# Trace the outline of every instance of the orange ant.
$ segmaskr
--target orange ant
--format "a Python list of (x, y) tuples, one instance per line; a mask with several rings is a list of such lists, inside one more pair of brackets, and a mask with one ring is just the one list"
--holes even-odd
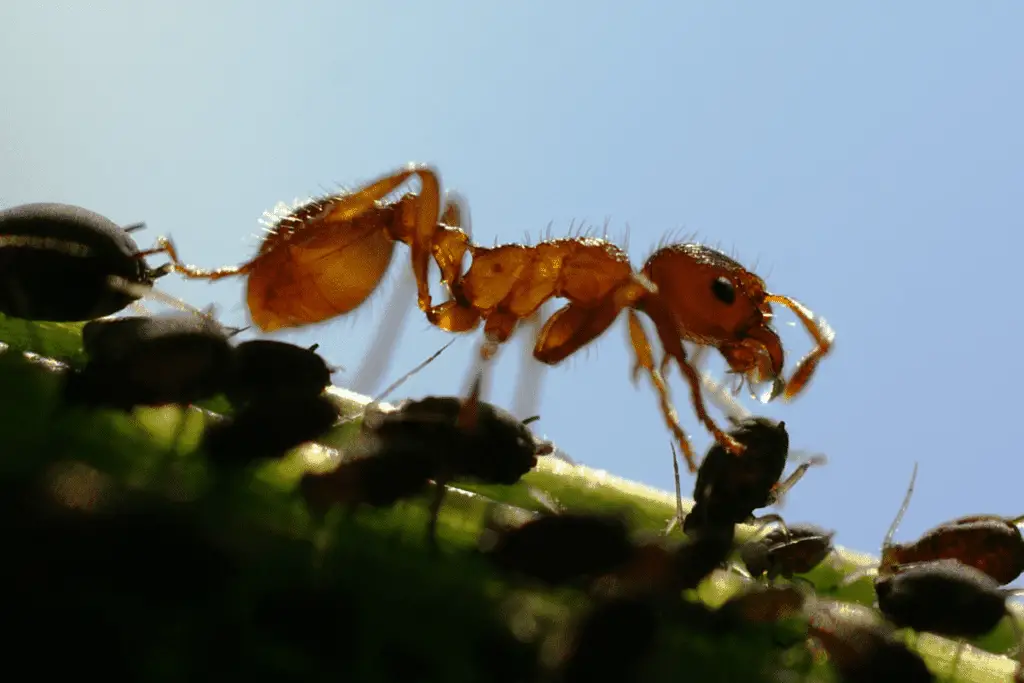
[[(656, 388), (663, 417), (680, 445), (691, 473), (697, 470), (692, 449), (679, 423), (663, 377), (673, 358), (688, 381), (695, 413), (717, 441), (739, 456), (744, 446), (720, 429), (707, 412), (701, 394), (701, 378), (687, 358), (683, 340), (719, 349), (733, 372), (750, 382), (772, 381), (771, 398), (791, 399), (804, 388), (822, 358), (830, 351), (834, 333), (802, 305), (789, 297), (768, 292), (762, 279), (716, 249), (701, 244), (670, 244), (655, 251), (637, 273), (623, 250), (607, 240), (590, 237), (551, 239), (534, 245), (508, 244), (489, 248), (473, 244), (460, 224), (469, 211), (461, 197), (447, 193), (442, 201), (439, 174), (429, 165), (413, 164), (357, 190), (310, 200), (276, 222), (253, 259), (240, 266), (207, 271), (182, 264), (170, 239), (158, 238), (158, 250), (168, 254), (176, 271), (189, 278), (214, 280), (231, 276), (248, 276), (248, 306), (254, 325), (265, 331), (317, 323), (353, 311), (375, 291), (389, 266), (396, 241), (409, 245), (419, 307), (432, 325), (452, 333), (472, 332), (483, 320), (485, 338), (479, 354), (482, 361), (490, 360), (522, 321), (530, 319), (551, 298), (567, 299), (568, 303), (549, 317), (537, 336), (532, 355), (546, 365), (558, 364), (604, 333), (625, 309), (634, 356), (633, 381), (645, 370)], [(785, 350), (772, 326), (772, 302), (791, 308), (814, 338), (817, 346), (800, 362), (789, 381), (781, 380)], [(437, 306), (432, 303), (428, 275), (432, 256), (451, 298)], [(658, 368), (639, 311), (651, 318), (665, 353)], [(415, 175), (422, 182), (420, 193), (407, 192), (391, 202), (384, 201)], [(461, 270), (467, 252), (472, 259), (468, 270)]]

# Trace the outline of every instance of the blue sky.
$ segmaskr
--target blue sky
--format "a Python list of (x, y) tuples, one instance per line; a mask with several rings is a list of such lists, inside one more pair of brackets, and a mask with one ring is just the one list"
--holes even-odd
[[(414, 160), (438, 165), (445, 185), (469, 197), (475, 240), (488, 244), (562, 233), (583, 220), (629, 238), (629, 253), (639, 265), (664, 235), (675, 231), (721, 247), (764, 276), (771, 290), (798, 298), (836, 328), (836, 347), (807, 391), (791, 404), (745, 405), (788, 423), (793, 447), (828, 454), (829, 465), (811, 471), (789, 496), (782, 514), (837, 529), (836, 543), (875, 553), (906, 489), (914, 459), (920, 461), (917, 491), (898, 538), (908, 539), (939, 521), (970, 513), (1024, 514), (1015, 368), (1024, 322), (1018, 295), (1024, 177), (1024, 4), (1011, 2), (709, 3), (503, 3), (402, 3), (292, 2), (57, 3), (40, 0), (0, 5), (0, 206), (54, 200), (84, 205), (124, 224), (145, 220), (150, 228), (135, 236), (146, 246), (159, 233), (173, 236), (185, 261), (211, 267), (244, 262), (255, 250), (261, 214), (278, 203), (366, 181)], [(581, 462), (671, 490), (669, 439), (648, 381), (630, 384), (625, 321), (621, 320), (588, 352), (544, 374), (537, 428)], [(359, 366), (388, 304), (389, 289), (354, 315), (280, 338), (320, 344), (329, 360), (348, 368), (335, 379), (343, 386)], [(478, 337), (465, 336), (395, 396), (457, 393), (463, 387)], [(226, 323), (245, 324), (242, 281), (186, 282), (171, 275), (161, 287), (199, 306), (216, 303)], [(411, 310), (387, 377), (403, 373), (450, 339)], [(488, 398), (510, 407), (523, 353), (518, 342), (502, 353)], [(672, 391), (684, 425), (702, 453), (710, 438), (693, 416), (680, 374), (673, 373)], [(790, 359), (810, 349), (802, 329), (782, 324)], [(409, 262), (404, 250), (395, 257), (394, 275)]]

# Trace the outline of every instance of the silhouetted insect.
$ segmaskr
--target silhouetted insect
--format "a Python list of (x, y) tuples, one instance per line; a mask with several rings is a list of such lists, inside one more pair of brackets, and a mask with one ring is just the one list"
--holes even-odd
[(661, 622), (661, 616), (655, 603), (645, 598), (625, 597), (602, 601), (586, 612), (577, 624), (571, 646), (558, 667), (556, 679), (562, 683), (580, 683), (604, 680), (625, 683), (639, 679), (642, 660), (652, 651)]
[[(473, 244), (460, 225), (469, 212), (460, 196), (441, 197), (439, 173), (432, 166), (412, 164), (355, 191), (315, 198), (277, 217), (254, 258), (242, 265), (210, 271), (184, 265), (168, 238), (157, 241), (173, 262), (175, 270), (187, 277), (212, 280), (233, 276), (248, 277), (248, 307), (254, 323), (265, 331), (317, 323), (356, 310), (376, 289), (387, 271), (397, 241), (409, 245), (419, 308), (433, 325), (452, 333), (469, 332), (485, 324), (481, 360), (491, 360), (499, 346), (510, 339), (520, 321), (530, 318), (548, 300), (559, 297), (570, 302), (551, 316), (537, 337), (533, 357), (545, 364), (556, 365), (604, 333), (624, 309), (628, 311), (630, 335), (635, 355), (634, 378), (645, 369), (657, 390), (664, 419), (678, 441), (691, 471), (697, 470), (692, 449), (672, 407), (661, 372), (674, 360), (688, 380), (697, 416), (719, 443), (738, 454), (743, 449), (717, 426), (705, 410), (697, 374), (687, 361), (682, 339), (718, 348), (734, 371), (754, 381), (773, 381), (775, 394), (790, 399), (800, 392), (832, 345), (835, 333), (801, 304), (788, 297), (768, 292), (762, 279), (717, 250), (699, 244), (677, 244), (660, 247), (637, 273), (623, 250), (606, 240), (583, 237), (547, 240), (535, 245), (508, 244), (489, 248)], [(773, 302), (791, 308), (817, 343), (787, 381), (782, 380), (784, 353), (781, 340), (771, 326)], [(651, 345), (637, 312), (650, 316), (666, 354), (660, 370), (655, 367)], [(428, 275), (432, 257), (452, 298), (438, 305), (432, 304)], [(422, 190), (385, 201), (415, 176), (421, 182)], [(468, 253), (472, 264), (463, 272), (463, 262)]]
[[(1018, 643), (1022, 642), (1020, 626), (1007, 607), (1007, 597), (1016, 591), (1003, 590), (995, 580), (983, 572), (953, 559), (944, 559), (895, 567), (896, 573), (877, 576), (874, 583), (879, 610), (895, 626), (957, 639), (960, 643), (952, 667), (955, 672), (966, 639), (976, 638), (991, 633), (1006, 615), (1010, 617)], [(1020, 676), (1022, 666), (1018, 664), (1016, 677)]]
[(169, 272), (169, 266), (150, 270), (143, 257), (151, 252), (141, 252), (129, 233), (143, 224), (123, 228), (97, 213), (72, 205), (53, 203), (33, 203), (0, 210), (0, 309), (0, 313), (17, 318), (39, 321), (72, 322), (90, 320), (118, 312), (141, 297), (134, 287), (151, 288), (156, 279)]
[[(800, 464), (786, 480), (780, 483), (789, 452), (789, 437), (784, 424), (762, 416), (742, 419), (730, 418), (736, 427), (729, 433), (747, 447), (744, 456), (735, 458), (718, 443), (712, 444), (698, 471), (694, 491), (694, 506), (683, 522), (684, 532), (690, 533), (699, 529), (747, 522), (753, 519), (753, 511), (773, 504), (801, 478), (810, 467), (824, 462), (824, 457), (814, 457)], [(778, 515), (767, 515), (759, 518), (763, 523), (770, 520), (785, 524)]]
[(903, 641), (895, 636), (890, 626), (847, 616), (850, 606), (838, 603), (817, 606), (809, 618), (809, 637), (827, 652), (831, 664), (844, 682), (851, 683), (929, 683), (936, 679), (919, 654), (909, 649)]
[(720, 616), (738, 623), (753, 623), (764, 624), (775, 623), (783, 619), (802, 614), (807, 598), (806, 594), (792, 585), (776, 586), (769, 586), (761, 584), (754, 584), (729, 598), (718, 610)]
[(942, 559), (956, 559), (985, 573), (1002, 585), (1008, 584), (1024, 573), (1024, 539), (1017, 525), (1024, 522), (1024, 517), (1008, 518), (995, 515), (977, 515), (960, 517), (928, 530), (916, 541), (904, 544), (892, 543), (892, 539), (912, 497), (917, 471), (915, 462), (909, 487), (903, 503), (883, 543), (879, 573), (888, 573), (895, 565), (916, 563)]
[(565, 585), (583, 582), (612, 572), (622, 567), (634, 558), (635, 548), (628, 525), (619, 516), (588, 513), (562, 512), (564, 513), (543, 515), (516, 527), (500, 531), (487, 531), (481, 538), (481, 548), (485, 556), (501, 570), (551, 585)]
[(233, 354), (226, 330), (208, 315), (185, 313), (171, 313), (148, 316), (95, 320), (82, 327), (83, 346), (90, 359), (83, 369), (67, 374), (65, 393), (68, 402), (128, 410), (136, 406), (155, 406), (173, 404), (189, 404), (215, 396), (222, 392), (229, 378)]
[(334, 470), (323, 473), (305, 473), (300, 482), (300, 491), (311, 511), (322, 518), (334, 505), (342, 505), (352, 510), (361, 505), (388, 507), (401, 500), (417, 496), (424, 492), (437, 474), (437, 461), (432, 452), (411, 441), (400, 441), (385, 448), (377, 448), (374, 442), (358, 441), (347, 449), (344, 458)]
[(280, 458), (303, 443), (314, 441), (334, 426), (339, 418), (338, 407), (325, 395), (310, 396), (280, 401), (272, 400), (256, 401), (248, 404), (232, 416), (207, 426), (202, 438), (201, 447), (215, 463), (231, 466), (245, 466), (260, 460)]
[(249, 402), (270, 399), (282, 401), (316, 396), (329, 386), (333, 370), (317, 352), (318, 345), (306, 348), (282, 341), (258, 339), (241, 342), (235, 346), (232, 373), (225, 392), (228, 399), (236, 406), (242, 406)]
[(798, 524), (774, 529), (758, 539), (743, 544), (740, 549), (740, 556), (748, 571), (755, 579), (765, 575), (769, 581), (780, 577), (791, 579), (796, 574), (806, 574), (819, 565), (833, 550), (832, 542), (835, 532), (825, 530), (813, 524)]

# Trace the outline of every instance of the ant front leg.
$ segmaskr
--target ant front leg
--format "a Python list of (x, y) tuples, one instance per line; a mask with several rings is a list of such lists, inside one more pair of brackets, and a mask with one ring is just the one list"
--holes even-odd
[(697, 471), (696, 458), (688, 438), (679, 423), (677, 412), (672, 404), (668, 388), (661, 374), (655, 367), (650, 343), (639, 317), (631, 308), (628, 312), (629, 331), (635, 358), (635, 362), (632, 371), (633, 381), (637, 380), (641, 370), (646, 370), (658, 395), (660, 408), (666, 424), (679, 444), (691, 475)]
[(815, 341), (815, 348), (798, 363), (797, 367), (781, 392), (783, 400), (789, 401), (801, 392), (810, 380), (822, 359), (831, 351), (835, 336), (834, 330), (821, 318), (816, 319), (812, 311), (792, 298), (775, 294), (768, 294), (766, 301), (783, 305), (793, 311)]

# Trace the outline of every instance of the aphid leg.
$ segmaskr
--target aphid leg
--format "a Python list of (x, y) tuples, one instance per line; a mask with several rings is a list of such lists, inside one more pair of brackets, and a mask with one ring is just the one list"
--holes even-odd
[(778, 303), (792, 310), (802, 322), (805, 328), (815, 341), (815, 348), (799, 362), (795, 370), (780, 392), (784, 400), (788, 401), (798, 395), (810, 380), (820, 361), (830, 352), (834, 342), (835, 334), (834, 330), (821, 318), (815, 320), (815, 315), (805, 306), (794, 299), (786, 296), (775, 294), (769, 294), (766, 298), (767, 302)]
[(435, 553), (438, 551), (437, 530), (440, 512), (447, 490), (446, 481), (446, 477), (438, 477), (435, 481), (436, 490), (429, 507), (428, 514), (427, 539), (428, 547), (431, 553)]
[(791, 475), (783, 481), (774, 485), (771, 490), (769, 496), (769, 505), (779, 505), (788, 491), (801, 479), (812, 466), (819, 466), (827, 463), (827, 458), (821, 455), (817, 455), (809, 458), (798, 466)]
[(676, 500), (676, 515), (674, 522), (681, 525), (683, 523), (684, 515), (682, 502), (681, 483), (679, 468), (678, 463), (679, 458), (673, 442), (670, 442), (674, 475), (674, 480)]
[(761, 533), (770, 524), (774, 523), (778, 525), (787, 539), (791, 537), (791, 533), (782, 517), (776, 514), (767, 514), (765, 515), (751, 518), (748, 523), (753, 524), (757, 530), (754, 535)]
[(631, 308), (628, 312), (628, 324), (632, 347), (634, 351), (635, 362), (632, 369), (632, 380), (636, 382), (642, 369), (646, 370), (658, 395), (660, 408), (666, 424), (679, 444), (691, 474), (698, 471), (693, 450), (688, 438), (679, 423), (676, 411), (671, 402), (668, 388), (660, 372), (655, 368), (650, 343), (638, 315)]

